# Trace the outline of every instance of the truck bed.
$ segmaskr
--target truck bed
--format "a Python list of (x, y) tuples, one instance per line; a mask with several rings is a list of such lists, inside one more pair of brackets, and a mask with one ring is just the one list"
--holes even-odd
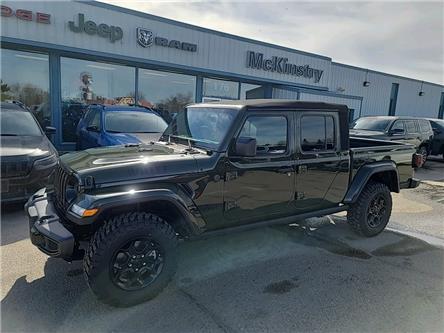
[(367, 163), (380, 161), (383, 160), (390, 160), (394, 162), (398, 169), (400, 181), (404, 182), (412, 177), (412, 158), (416, 150), (413, 145), (405, 143), (356, 137), (350, 137), (351, 176), (353, 179), (359, 168)]

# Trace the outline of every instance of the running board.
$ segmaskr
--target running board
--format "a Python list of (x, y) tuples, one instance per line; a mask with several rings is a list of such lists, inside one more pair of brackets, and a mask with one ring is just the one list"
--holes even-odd
[(189, 237), (190, 240), (204, 239), (206, 238), (223, 235), (237, 231), (241, 231), (264, 227), (272, 225), (287, 224), (291, 224), (304, 219), (323, 216), (333, 214), (344, 211), (348, 209), (348, 205), (342, 205), (342, 206), (311, 212), (275, 219), (257, 222), (252, 222), (247, 224), (231, 227), (209, 231), (205, 231), (201, 234)]

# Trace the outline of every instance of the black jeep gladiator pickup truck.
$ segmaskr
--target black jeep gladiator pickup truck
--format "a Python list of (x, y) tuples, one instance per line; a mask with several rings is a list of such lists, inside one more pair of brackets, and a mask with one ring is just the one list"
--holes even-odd
[(91, 289), (101, 301), (118, 306), (129, 306), (153, 298), (166, 286), (175, 272), (176, 262), (176, 247), (179, 239), (192, 239), (204, 234), (274, 224), (289, 224), (300, 219), (347, 211), (349, 224), (358, 233), (368, 237), (379, 234), (389, 222), (392, 205), (391, 193), (418, 186), (418, 181), (413, 178), (413, 168), (421, 159), (412, 145), (361, 138), (349, 138), (347, 107), (342, 105), (284, 100), (250, 100), (190, 105), (177, 115), (158, 142), (145, 145), (131, 145), (90, 149), (61, 156), (56, 172), (53, 189), (42, 189), (33, 195), (25, 206), (29, 219), (31, 241), (45, 254), (70, 261), (83, 258), (85, 277)]

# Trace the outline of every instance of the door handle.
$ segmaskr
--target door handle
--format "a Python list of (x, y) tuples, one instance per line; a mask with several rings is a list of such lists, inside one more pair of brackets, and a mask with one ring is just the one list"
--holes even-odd
[(284, 167), (280, 168), (276, 171), (279, 173), (290, 173), (294, 172), (294, 168), (292, 167)]

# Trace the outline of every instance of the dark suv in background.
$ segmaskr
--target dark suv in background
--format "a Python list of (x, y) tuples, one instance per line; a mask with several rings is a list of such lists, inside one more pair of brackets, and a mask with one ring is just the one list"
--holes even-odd
[(413, 144), (417, 150), (417, 152), (423, 154), (424, 162), (431, 151), (431, 144), (434, 134), (430, 122), (426, 119), (398, 116), (376, 116), (374, 117), (364, 117), (356, 119), (351, 125), (350, 134), (352, 136), (365, 137), (369, 138), (395, 141), (401, 141), (407, 143)]
[(44, 133), (51, 134), (55, 132), (55, 128), (51, 127), (45, 127), (45, 131), (43, 131), (33, 114), (20, 103), (16, 103), (2, 102), (0, 111), (1, 137), (0, 157), (1, 161), (1, 203), (9, 202), (24, 201), (38, 189), (46, 186), (50, 181), (50, 177), (53, 173), (58, 160), (58, 154), (56, 150)]
[(430, 154), (433, 155), (442, 155), (443, 159), (444, 157), (444, 120), (440, 119), (427, 119), (429, 120), (433, 130), (434, 134), (434, 136), (431, 145), (431, 150)]

